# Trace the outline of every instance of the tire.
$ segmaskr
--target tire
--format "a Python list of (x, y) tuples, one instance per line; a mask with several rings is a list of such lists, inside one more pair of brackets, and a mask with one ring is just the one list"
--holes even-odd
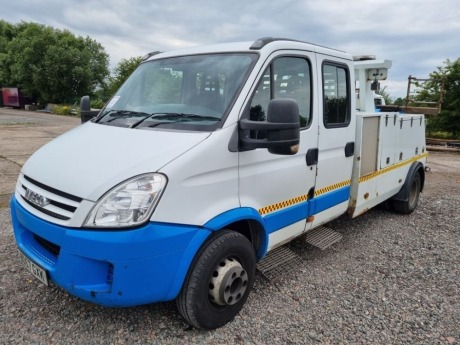
[(408, 186), (409, 190), (408, 191), (408, 196), (407, 200), (401, 201), (397, 200), (393, 200), (393, 208), (395, 212), (403, 214), (410, 214), (416, 209), (418, 202), (422, 186), (422, 181), (420, 173), (416, 172), (412, 178), (411, 182)]
[(188, 273), (181, 291), (176, 301), (179, 312), (191, 325), (199, 329), (214, 329), (222, 326), (233, 319), (242, 308), (247, 299), (254, 282), (256, 263), (255, 253), (252, 245), (247, 238), (240, 234), (229, 230), (222, 230), (206, 242), (197, 254)]

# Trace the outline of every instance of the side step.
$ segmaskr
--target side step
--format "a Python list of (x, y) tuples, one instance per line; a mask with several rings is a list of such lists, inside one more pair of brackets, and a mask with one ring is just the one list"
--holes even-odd
[(324, 250), (333, 244), (341, 240), (343, 236), (339, 233), (331, 229), (324, 226), (321, 226), (308, 232), (305, 237), (305, 241), (310, 244), (322, 250)]
[(281, 247), (277, 248), (267, 254), (267, 255), (263, 260), (259, 262), (257, 266), (257, 270), (263, 275), (263, 277), (270, 281), (274, 281), (287, 274), (295, 270), (298, 270), (299, 266), (303, 264), (304, 262), (301, 257), (294, 252), (286, 246)]
[[(269, 252), (265, 258), (257, 264), (257, 270), (261, 273), (263, 277), (270, 281), (275, 281), (285, 275), (298, 269), (305, 262), (302, 258), (289, 248), (289, 245), (284, 245)], [(324, 226), (322, 226), (307, 232), (305, 236), (300, 237), (304, 242), (314, 246), (322, 250), (324, 250), (333, 244), (339, 241), (343, 236), (339, 233), (331, 229)]]

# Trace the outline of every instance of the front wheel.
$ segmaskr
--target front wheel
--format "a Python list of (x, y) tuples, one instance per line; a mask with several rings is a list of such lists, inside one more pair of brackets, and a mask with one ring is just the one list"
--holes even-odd
[(404, 214), (410, 214), (416, 209), (418, 202), (422, 186), (422, 180), (419, 172), (414, 174), (408, 188), (408, 196), (407, 200), (401, 201), (397, 200), (393, 200), (393, 207), (396, 212)]
[(202, 329), (212, 329), (220, 327), (234, 318), (243, 306), (253, 285), (255, 276), (256, 260), (254, 250), (248, 239), (241, 234), (228, 230), (223, 230), (210, 239), (198, 252), (184, 283), (181, 291), (176, 301), (179, 312), (194, 327)]

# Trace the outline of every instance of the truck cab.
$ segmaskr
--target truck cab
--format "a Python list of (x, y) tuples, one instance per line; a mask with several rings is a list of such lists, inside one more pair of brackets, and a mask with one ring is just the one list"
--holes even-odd
[[(14, 234), (25, 265), (43, 283), (53, 282), (79, 298), (105, 306), (127, 306), (175, 300), (182, 316), (196, 328), (213, 329), (230, 321), (244, 305), (254, 282), (256, 266), (269, 252), (297, 237), (347, 212), (353, 217), (392, 197), (401, 211), (412, 212), (423, 187), (425, 158), (424, 116), (412, 115), (403, 119), (399, 114), (372, 113), (367, 106), (373, 101), (368, 78), (375, 66), (357, 65), (348, 53), (316, 45), (285, 39), (263, 38), (255, 41), (200, 47), (156, 54), (142, 63), (95, 118), (54, 140), (37, 151), (23, 166), (11, 204)], [(363, 112), (357, 113), (354, 93), (355, 69), (362, 71), (363, 101)], [(399, 131), (404, 129), (407, 135), (398, 142)]]

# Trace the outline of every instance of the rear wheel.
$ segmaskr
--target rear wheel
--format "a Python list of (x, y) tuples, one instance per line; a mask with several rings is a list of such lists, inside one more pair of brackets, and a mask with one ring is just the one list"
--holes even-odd
[(208, 241), (198, 253), (187, 276), (182, 289), (176, 301), (180, 313), (194, 327), (202, 329), (212, 329), (222, 326), (234, 318), (241, 309), (247, 299), (254, 282), (256, 262), (254, 250), (248, 239), (241, 234), (228, 230), (224, 230)]
[(410, 214), (416, 209), (418, 202), (421, 190), (422, 184), (422, 180), (419, 172), (414, 174), (410, 183), (408, 186), (409, 190), (408, 191), (408, 196), (407, 200), (401, 201), (397, 200), (393, 200), (393, 207), (396, 212), (404, 214)]

